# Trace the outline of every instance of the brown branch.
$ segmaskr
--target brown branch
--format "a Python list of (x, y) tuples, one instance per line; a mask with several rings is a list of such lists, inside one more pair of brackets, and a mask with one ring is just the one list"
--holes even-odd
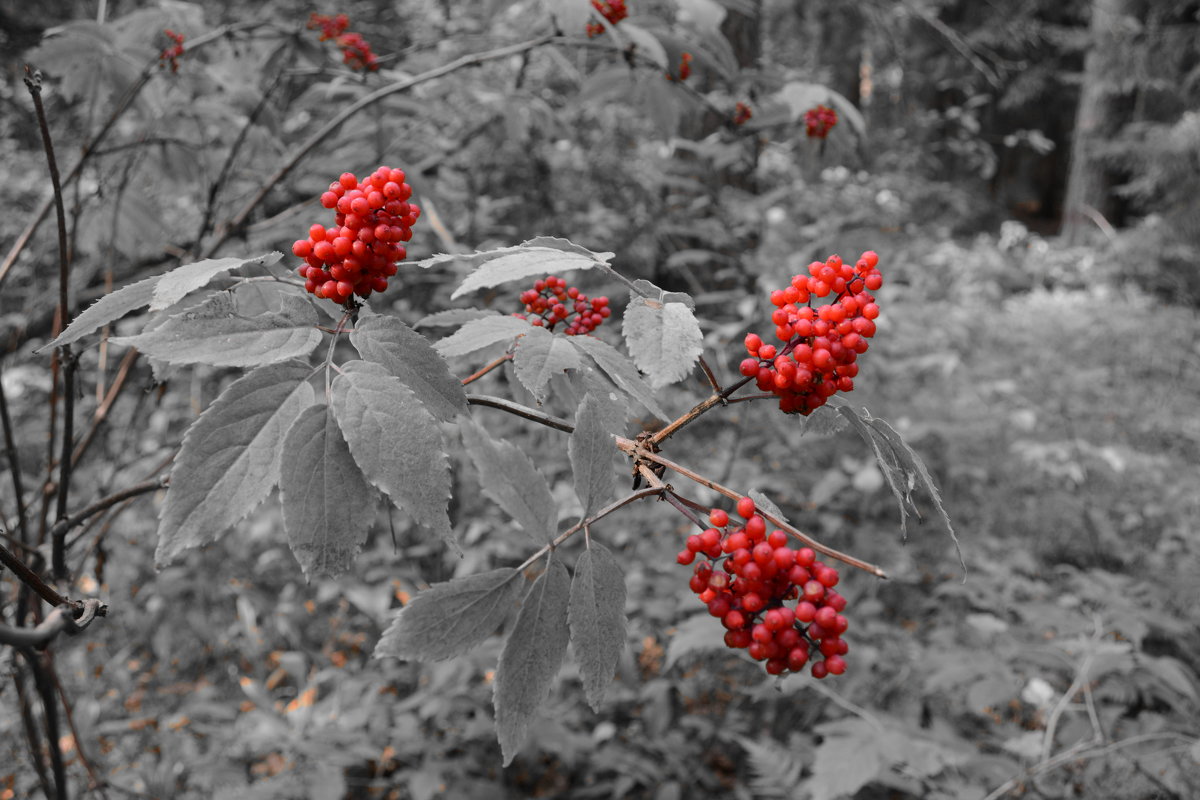
[(165, 474), (160, 477), (135, 484), (94, 502), (76, 513), (57, 521), (51, 529), (50, 534), (56, 546), (62, 546), (65, 551), (65, 537), (70, 530), (93, 516), (123, 501), (166, 487), (169, 483), (169, 475)]
[[(58, 607), (70, 602), (66, 597), (60, 594), (46, 583), (31, 569), (4, 546), (0, 544), (0, 564), (12, 571), (18, 579), (34, 590), (44, 601), (53, 606)], [(77, 608), (81, 610), (82, 606), (78, 604)]]
[(35, 628), (16, 627), (0, 624), (0, 643), (19, 648), (42, 648), (61, 633), (75, 635), (87, 628), (98, 614), (103, 605), (98, 599), (91, 598), (82, 603), (83, 609), (77, 620), (75, 616), (75, 607), (69, 603), (57, 607)]
[(715, 406), (727, 403), (730, 396), (752, 379), (746, 377), (724, 390), (718, 391), (695, 406), (688, 412), (678, 418), (652, 436), (649, 441), (653, 446), (658, 444)]
[(714, 392), (719, 395), (723, 390), (713, 371), (702, 356), (698, 360), (699, 365), (704, 373), (710, 385)]
[[(668, 468), (699, 484), (707, 487), (735, 501), (740, 500), (743, 495), (660, 455), (651, 451), (632, 440), (622, 437), (616, 437), (617, 448), (636, 460), (653, 462)], [(879, 567), (837, 550), (819, 542), (783, 520), (776, 517), (760, 509), (759, 512), (764, 518), (818, 552), (881, 578), (887, 578), (886, 573)]]
[(93, 420), (88, 430), (81, 439), (72, 454), (72, 467), (76, 467), (84, 454), (91, 444), (97, 432), (106, 419), (112, 407), (123, 389), (127, 384), (127, 380), (132, 368), (140, 353), (136, 348), (130, 348), (124, 356), (118, 368), (117, 374), (105, 395), (93, 414)]
[(468, 394), (467, 398), (468, 404), (495, 408), (558, 430), (568, 433), (574, 433), (574, 426), (565, 420), (544, 413), (512, 401), (492, 396)]
[(98, 774), (90, 758), (86, 755), (80, 734), (75, 722), (72, 705), (67, 695), (57, 672), (52, 653), (47, 653), (47, 666), (54, 685), (73, 739), (76, 752), (89, 777), (89, 789), (97, 791), (103, 799), (107, 800), (108, 796), (104, 790), (105, 784)]
[(212, 255), (235, 232), (244, 227), (250, 215), (274, 188), (282, 180), (299, 164), (302, 159), (355, 115), (385, 98), (464, 68), (524, 53), (561, 39), (557, 34), (546, 34), (527, 41), (461, 57), (441, 66), (381, 88), (365, 96), (339, 113), (302, 143), (271, 176), (261, 183), (259, 190), (231, 220), (219, 230), (215, 240), (206, 250), (206, 255)]
[(612, 503), (558, 535), (552, 542), (542, 547), (518, 567), (516, 571), (521, 572), (536, 562), (544, 555), (563, 543), (572, 536), (622, 507), (637, 500), (647, 497), (662, 494), (664, 488), (658, 487), (653, 487), (636, 491)]
[(481, 378), (506, 362), (512, 360), (513, 356), (511, 353), (507, 353), (502, 356), (498, 357), (466, 378), (462, 379), (461, 384), (467, 385)]
[(2, 380), (0, 380), (0, 424), (3, 430), (5, 449), (17, 507), (17, 529), (20, 543), (27, 547), (30, 543), (25, 523), (25, 516), (24, 493), (21, 476), (21, 471), (15, 439)]

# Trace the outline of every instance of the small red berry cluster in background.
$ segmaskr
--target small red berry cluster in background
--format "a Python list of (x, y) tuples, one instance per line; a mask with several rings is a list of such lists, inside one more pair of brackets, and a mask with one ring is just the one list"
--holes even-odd
[(164, 29), (165, 36), (175, 44), (163, 49), (160, 54), (160, 63), (168, 65), (173, 73), (178, 71), (178, 60), (184, 53), (183, 43), (185, 39), (184, 35), (176, 32), (171, 29)]
[(830, 131), (838, 122), (837, 112), (833, 108), (823, 105), (818, 105), (805, 112), (804, 118), (807, 137), (825, 139)]
[[(691, 65), (693, 58), (690, 52), (685, 51), (681, 55), (680, 62), (677, 73), (679, 82), (685, 81), (691, 76)], [(666, 77), (670, 80), (675, 80), (675, 77), (668, 73)]]
[(313, 13), (310, 17), (307, 28), (320, 31), (319, 40), (324, 41), (332, 39), (343, 51), (343, 62), (352, 69), (374, 71), (378, 70), (378, 61), (369, 44), (362, 35), (356, 32), (345, 32), (349, 24), (349, 17), (343, 13), (332, 16)]
[(709, 516), (710, 528), (687, 539), (686, 548), (677, 555), (678, 564), (695, 564), (689, 586), (707, 606), (710, 614), (720, 619), (727, 631), (723, 639), (729, 648), (746, 649), (753, 659), (765, 662), (765, 670), (771, 675), (800, 671), (811, 661), (811, 673), (816, 679), (845, 672), (848, 644), (841, 636), (849, 626), (843, 614), (847, 600), (833, 589), (840, 579), (837, 570), (816, 560), (811, 548), (793, 549), (787, 546), (788, 537), (781, 529), (766, 533), (766, 523), (750, 497), (742, 497), (737, 504), (737, 512), (746, 522), (739, 528), (724, 510), (714, 509)]
[[(610, 24), (615, 25), (628, 16), (625, 0), (592, 0), (592, 5)], [(604, 34), (605, 27), (597, 22), (589, 22), (586, 27), (586, 31), (589, 38)]]
[(736, 103), (733, 119), (733, 124), (739, 126), (744, 124), (750, 120), (752, 116), (751, 108), (745, 103), (740, 101)]
[(603, 296), (592, 299), (575, 287), (568, 287), (564, 278), (552, 276), (535, 281), (533, 288), (522, 292), (520, 299), (525, 305), (525, 311), (532, 316), (521, 314), (516, 315), (529, 320), (532, 325), (545, 328), (552, 331), (557, 324), (566, 322), (565, 335), (589, 334), (611, 315), (608, 298)]
[(407, 256), (406, 247), (399, 243), (411, 240), (411, 227), (420, 215), (420, 207), (408, 201), (412, 193), (402, 170), (382, 166), (360, 183), (355, 175), (348, 172), (341, 175), (320, 198), (324, 208), (336, 209), (334, 226), (327, 228), (319, 224), (311, 225), (308, 238), (293, 243), (292, 253), (307, 262), (297, 270), (306, 280), (305, 289), (316, 296), (344, 304), (354, 295), (364, 297), (386, 290), (389, 278), (397, 273), (396, 263)]
[[(740, 374), (755, 378), (759, 389), (779, 395), (781, 411), (806, 415), (822, 405), (837, 391), (851, 392), (858, 370), (857, 357), (868, 349), (868, 341), (875, 333), (879, 308), (872, 293), (882, 285), (882, 276), (877, 268), (878, 254), (867, 250), (852, 267), (835, 254), (824, 262), (816, 261), (808, 266), (808, 275), (795, 275), (787, 288), (771, 292), (771, 303), (777, 307), (772, 315), (777, 338), (784, 343), (781, 347), (764, 343), (758, 333), (745, 336), (745, 345), (750, 357), (740, 362)], [(831, 302), (813, 308), (812, 299), (826, 297), (836, 295)]]

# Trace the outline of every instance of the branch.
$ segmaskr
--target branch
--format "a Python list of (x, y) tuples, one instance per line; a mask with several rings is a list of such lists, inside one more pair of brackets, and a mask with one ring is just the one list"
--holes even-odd
[(42, 648), (60, 633), (75, 635), (87, 628), (98, 614), (103, 605), (98, 599), (92, 598), (83, 602), (83, 612), (76, 620), (74, 605), (66, 603), (56, 608), (35, 628), (21, 628), (0, 624), (0, 643), (20, 648)]
[(462, 57), (441, 66), (381, 88), (365, 96), (339, 113), (298, 147), (276, 171), (262, 183), (258, 191), (234, 217), (219, 231), (215, 241), (207, 248), (206, 254), (211, 255), (236, 231), (242, 228), (250, 215), (266, 197), (274, 187), (296, 167), (304, 157), (335, 132), (348, 120), (360, 112), (387, 97), (410, 89), (421, 84), (465, 68), (523, 53), (562, 39), (558, 34), (545, 34), (528, 41)]
[(81, 510), (56, 522), (50, 530), (50, 534), (56, 547), (60, 546), (69, 531), (89, 518), (123, 501), (166, 487), (169, 483), (169, 474), (164, 474), (157, 478), (138, 483), (98, 500)]
[(467, 398), (468, 404), (496, 408), (518, 416), (567, 433), (574, 433), (574, 426), (565, 420), (558, 418), (509, 400), (491, 396), (468, 394)]
[[(616, 445), (623, 452), (636, 460), (649, 461), (668, 468), (735, 501), (740, 500), (743, 495), (643, 447), (632, 440), (622, 437), (616, 437)], [(759, 514), (777, 527), (783, 530), (818, 552), (881, 578), (887, 578), (886, 573), (879, 567), (825, 545), (817, 541), (788, 523), (760, 509)], [(643, 476), (650, 470), (642, 470)]]
[(643, 498), (664, 493), (662, 487), (651, 487), (634, 492), (619, 500), (612, 503), (558, 535), (552, 542), (542, 547), (518, 567), (516, 571), (521, 572), (538, 561), (541, 557), (555, 548), (580, 531), (588, 527), (609, 514), (630, 503)]
[(27, 547), (30, 543), (25, 524), (25, 513), (24, 496), (19, 459), (5, 392), (0, 379), (0, 424), (3, 430), (5, 450), (17, 506), (17, 529), (19, 536), (18, 541)]
[(491, 371), (513, 358), (512, 353), (507, 353), (502, 356), (498, 357), (466, 378), (462, 379), (461, 383), (465, 386), (483, 377)]

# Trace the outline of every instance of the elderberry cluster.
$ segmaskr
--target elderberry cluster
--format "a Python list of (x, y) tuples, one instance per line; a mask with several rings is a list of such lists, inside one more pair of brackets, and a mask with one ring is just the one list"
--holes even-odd
[(360, 33), (346, 31), (349, 24), (348, 16), (343, 13), (331, 16), (312, 13), (307, 25), (309, 29), (319, 30), (319, 40), (324, 41), (332, 39), (343, 52), (343, 62), (352, 69), (372, 71), (379, 70), (377, 59), (370, 45)]
[[(615, 25), (628, 16), (625, 0), (592, 0), (592, 5), (610, 24)], [(589, 38), (604, 34), (605, 29), (602, 24), (595, 22), (589, 22), (586, 26), (586, 31)]]
[[(866, 251), (852, 267), (835, 254), (824, 262), (814, 261), (808, 267), (808, 275), (795, 275), (789, 287), (771, 292), (776, 337), (785, 344), (779, 347), (764, 343), (758, 333), (745, 336), (745, 345), (750, 357), (742, 361), (739, 368), (742, 375), (755, 378), (759, 390), (779, 395), (781, 411), (807, 415), (822, 405), (837, 391), (850, 392), (858, 372), (857, 357), (868, 349), (868, 341), (875, 333), (879, 308), (871, 292), (883, 285), (876, 252)], [(813, 307), (813, 299), (836, 295), (831, 302)]]
[(811, 138), (825, 139), (830, 131), (838, 123), (838, 115), (833, 108), (823, 105), (818, 105), (805, 112), (804, 118), (806, 129), (806, 135)]
[(800, 671), (811, 662), (811, 673), (816, 679), (845, 672), (848, 644), (841, 636), (849, 626), (843, 614), (847, 600), (833, 589), (840, 579), (837, 570), (816, 560), (811, 548), (793, 549), (787, 546), (788, 537), (781, 529), (766, 533), (766, 524), (750, 497), (742, 497), (737, 504), (737, 513), (746, 521), (741, 528), (731, 523), (728, 513), (715, 508), (708, 517), (712, 527), (687, 539), (686, 547), (676, 558), (681, 565), (695, 564), (689, 586), (727, 630), (723, 640), (729, 648), (746, 649), (753, 659), (765, 662), (766, 673), (773, 675)]
[(168, 65), (172, 73), (177, 72), (178, 68), (178, 60), (184, 53), (183, 43), (185, 39), (184, 35), (176, 32), (168, 28), (163, 31), (164, 35), (174, 44), (163, 49), (160, 54), (160, 64)]
[(386, 290), (389, 278), (397, 273), (396, 263), (406, 257), (407, 251), (401, 243), (411, 239), (411, 228), (420, 214), (419, 206), (408, 201), (412, 193), (402, 170), (382, 166), (360, 183), (355, 175), (348, 172), (341, 175), (320, 198), (324, 208), (336, 209), (334, 226), (326, 228), (320, 224), (311, 225), (308, 238), (293, 243), (292, 253), (307, 262), (297, 270), (306, 280), (305, 289), (316, 296), (344, 304), (354, 295), (364, 297)]
[(612, 314), (608, 298), (604, 296), (591, 299), (577, 288), (567, 286), (565, 279), (553, 275), (535, 282), (533, 288), (522, 292), (520, 299), (525, 305), (525, 310), (530, 316), (515, 314), (529, 320), (532, 325), (552, 330), (560, 323), (567, 323), (564, 333), (568, 335), (588, 334)]

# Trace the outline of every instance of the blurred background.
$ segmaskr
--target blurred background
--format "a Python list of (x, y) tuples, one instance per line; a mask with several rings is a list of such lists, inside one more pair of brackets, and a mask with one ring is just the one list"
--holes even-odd
[[(451, 515), (467, 555), (460, 560), (397, 513), (379, 523), (353, 574), (307, 583), (284, 542), (274, 499), (214, 546), (155, 572), (156, 495), (141, 496), (92, 519), (71, 551), (72, 596), (101, 596), (111, 612), (82, 636), (52, 646), (56, 690), (71, 716), (60, 737), (74, 796), (112, 798), (907, 798), (1188, 798), (1200, 796), (1200, 411), (1200, 4), (1190, 0), (626, 0), (627, 17), (603, 21), (586, 0), (348, 3), (0, 2), (0, 254), (3, 385), (27, 482), (46, 477), (47, 356), (33, 354), (53, 330), (57, 256), (46, 166), (23, 66), (44, 71), (47, 112), (64, 177), (70, 234), (74, 306), (207, 253), (249, 256), (290, 247), (320, 215), (316, 197), (340, 172), (403, 166), (424, 210), (409, 259), (559, 236), (615, 256), (618, 271), (694, 297), (710, 365), (731, 382), (747, 331), (770, 332), (768, 294), (816, 258), (877, 250), (884, 279), (878, 332), (849, 401), (892, 423), (923, 457), (940, 486), (966, 565), (936, 514), (901, 538), (898, 511), (868, 448), (852, 433), (783, 416), (769, 403), (741, 403), (707, 415), (670, 443), (670, 456), (740, 490), (760, 489), (817, 539), (885, 567), (889, 580), (843, 571), (851, 648), (847, 675), (819, 683), (804, 675), (777, 680), (721, 644), (721, 627), (694, 598), (675, 556), (689, 523), (663, 503), (629, 506), (591, 532), (621, 556), (628, 586), (629, 642), (601, 714), (587, 708), (574, 667), (566, 667), (521, 756), (502, 770), (492, 722), (491, 685), (500, 639), (447, 663), (423, 665), (369, 657), (396, 608), (429, 583), (522, 561), (527, 554), (510, 521), (480, 494), (470, 460), (452, 452), (457, 484)], [(162, 473), (189, 423), (237, 374), (212, 368), (170, 370), (92, 346), (81, 353), (80, 428), (96, 430), (73, 482), (82, 503)], [(0, 649), (0, 799), (41, 796), (45, 767), (24, 733), (23, 661)], [(402, 268), (392, 290), (371, 302), (410, 322), (447, 307), (461, 272)], [(535, 453), (571, 524), (570, 474), (562, 437), (491, 413), (491, 429)], [(311, 13), (344, 14), (378, 59), (377, 70), (358, 68), (307, 25)], [(666, 409), (680, 414), (709, 392), (700, 373), (661, 392)], [(558, 31), (555, 41), (427, 77), (429, 69)], [(318, 138), (323, 125), (374, 91), (415, 78), (413, 88), (383, 96)], [(589, 274), (574, 280), (587, 294), (626, 299), (620, 286)], [(17, 614), (17, 581), (0, 573), (5, 622)], [(515, 294), (498, 289), (483, 301), (504, 313), (521, 310)], [(805, 121), (821, 105), (838, 118), (822, 138)], [(0, 480), (0, 511), (11, 522), (16, 505), (8, 476)], [(184, 34), (185, 52), (172, 58), (165, 29)], [(489, 393), (522, 391), (499, 370)], [(596, 334), (619, 346), (616, 324)]]

